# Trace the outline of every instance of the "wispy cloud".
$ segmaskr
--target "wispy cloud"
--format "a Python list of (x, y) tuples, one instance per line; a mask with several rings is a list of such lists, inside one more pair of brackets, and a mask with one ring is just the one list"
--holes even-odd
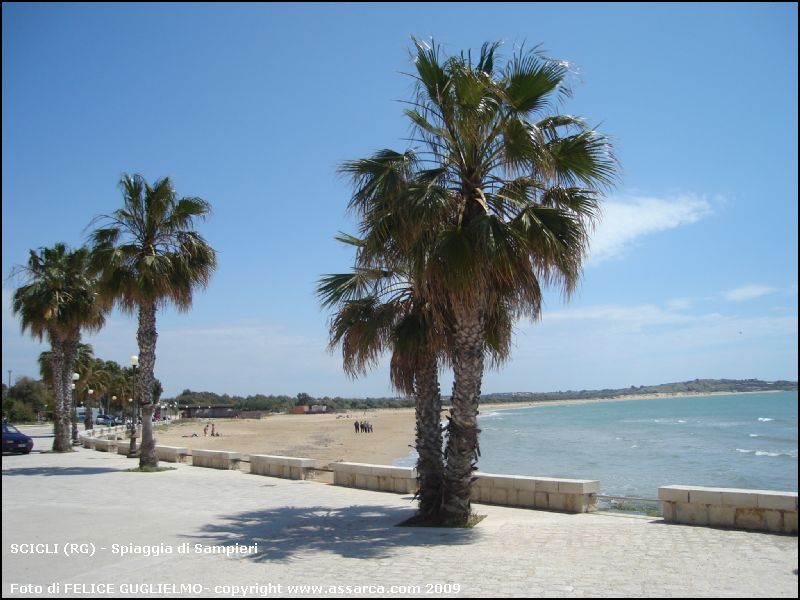
[(712, 204), (703, 196), (687, 194), (678, 196), (661, 198), (645, 196), (612, 199), (604, 204), (602, 219), (592, 237), (589, 262), (598, 263), (608, 260), (624, 257), (641, 237), (694, 223), (713, 214)]
[(723, 297), (729, 301), (738, 302), (750, 300), (774, 293), (778, 292), (778, 289), (761, 285), (746, 285), (723, 293)]

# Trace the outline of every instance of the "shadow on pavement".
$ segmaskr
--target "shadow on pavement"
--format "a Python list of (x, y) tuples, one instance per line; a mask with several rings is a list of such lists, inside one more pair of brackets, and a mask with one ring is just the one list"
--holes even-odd
[(37, 476), (35, 475), (54, 476), (87, 475), (104, 473), (119, 472), (123, 471), (120, 469), (93, 467), (32, 467), (28, 468), (22, 467), (17, 468), (3, 469), (2, 476)]
[(269, 510), (252, 511), (231, 515), (220, 515), (222, 522), (205, 526), (199, 535), (187, 536), (193, 543), (208, 546), (258, 545), (258, 553), (233, 555), (259, 562), (290, 559), (293, 555), (311, 552), (329, 552), (350, 558), (384, 558), (405, 547), (470, 544), (481, 536), (479, 529), (396, 527), (413, 515), (416, 509), (381, 506), (356, 505), (342, 508), (320, 507), (286, 507)]

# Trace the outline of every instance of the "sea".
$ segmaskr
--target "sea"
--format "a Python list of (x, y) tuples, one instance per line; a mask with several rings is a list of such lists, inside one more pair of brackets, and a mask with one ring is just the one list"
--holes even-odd
[[(480, 446), (479, 471), (489, 473), (599, 480), (602, 495), (656, 498), (658, 487), (666, 485), (690, 485), (785, 491), (798, 491), (798, 392), (770, 392), (652, 399), (496, 409), (479, 414)], [(399, 465), (413, 465), (417, 458), (414, 454), (394, 462)]]

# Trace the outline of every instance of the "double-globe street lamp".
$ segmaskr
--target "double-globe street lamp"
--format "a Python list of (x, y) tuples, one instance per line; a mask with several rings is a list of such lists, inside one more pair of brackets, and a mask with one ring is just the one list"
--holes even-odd
[(77, 394), (76, 389), (76, 383), (81, 376), (75, 371), (72, 376), (72, 383), (71, 385), (72, 393), (72, 441), (73, 446), (78, 444), (77, 416), (76, 397)]
[(93, 402), (92, 402), (94, 390), (91, 388), (87, 390), (88, 394), (87, 404), (86, 409), (84, 420), (85, 429), (93, 429)]
[(128, 456), (130, 458), (135, 457), (137, 451), (136, 440), (136, 429), (137, 425), (136, 420), (137, 409), (136, 411), (135, 392), (136, 369), (138, 366), (138, 356), (133, 354), (130, 358), (130, 362), (133, 370), (132, 387), (132, 394), (133, 398), (129, 399), (132, 409), (131, 432), (131, 438)]

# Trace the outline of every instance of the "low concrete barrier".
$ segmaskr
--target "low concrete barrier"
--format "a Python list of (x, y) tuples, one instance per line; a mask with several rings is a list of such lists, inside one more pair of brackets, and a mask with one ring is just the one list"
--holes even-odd
[[(117, 453), (120, 455), (128, 456), (130, 451), (130, 440), (126, 440), (117, 440)], [(138, 452), (139, 446), (137, 443), (137, 454)]]
[(697, 525), (705, 525), (793, 534), (797, 534), (798, 492), (782, 492), (744, 489), (670, 485), (659, 488), (659, 498), (662, 502), (665, 521)]
[(94, 449), (98, 451), (107, 452), (115, 452), (117, 448), (117, 440), (101, 439), (94, 439)]
[(157, 445), (156, 444), (155, 449), (158, 460), (168, 462), (173, 462), (184, 463), (190, 454), (188, 448), (182, 447), (176, 447)]
[(503, 475), (477, 472), (472, 488), (471, 500), (475, 502), (527, 508), (536, 508), (575, 513), (592, 512), (596, 510), (596, 495), (599, 491), (599, 481)]
[(84, 448), (93, 449), (94, 449), (94, 445), (97, 440), (96, 438), (89, 436), (82, 436), (81, 438), (81, 442)]
[(316, 460), (305, 458), (299, 458), (270, 455), (250, 454), (250, 473), (289, 479), (302, 480), (309, 479), (317, 465)]
[(334, 462), (329, 465), (334, 473), (334, 484), (354, 488), (401, 493), (416, 493), (417, 488), (416, 469), (408, 467), (395, 467), (360, 463)]
[(238, 470), (241, 459), (241, 454), (237, 452), (202, 450), (192, 450), (192, 465), (196, 466), (219, 469), (232, 470)]

